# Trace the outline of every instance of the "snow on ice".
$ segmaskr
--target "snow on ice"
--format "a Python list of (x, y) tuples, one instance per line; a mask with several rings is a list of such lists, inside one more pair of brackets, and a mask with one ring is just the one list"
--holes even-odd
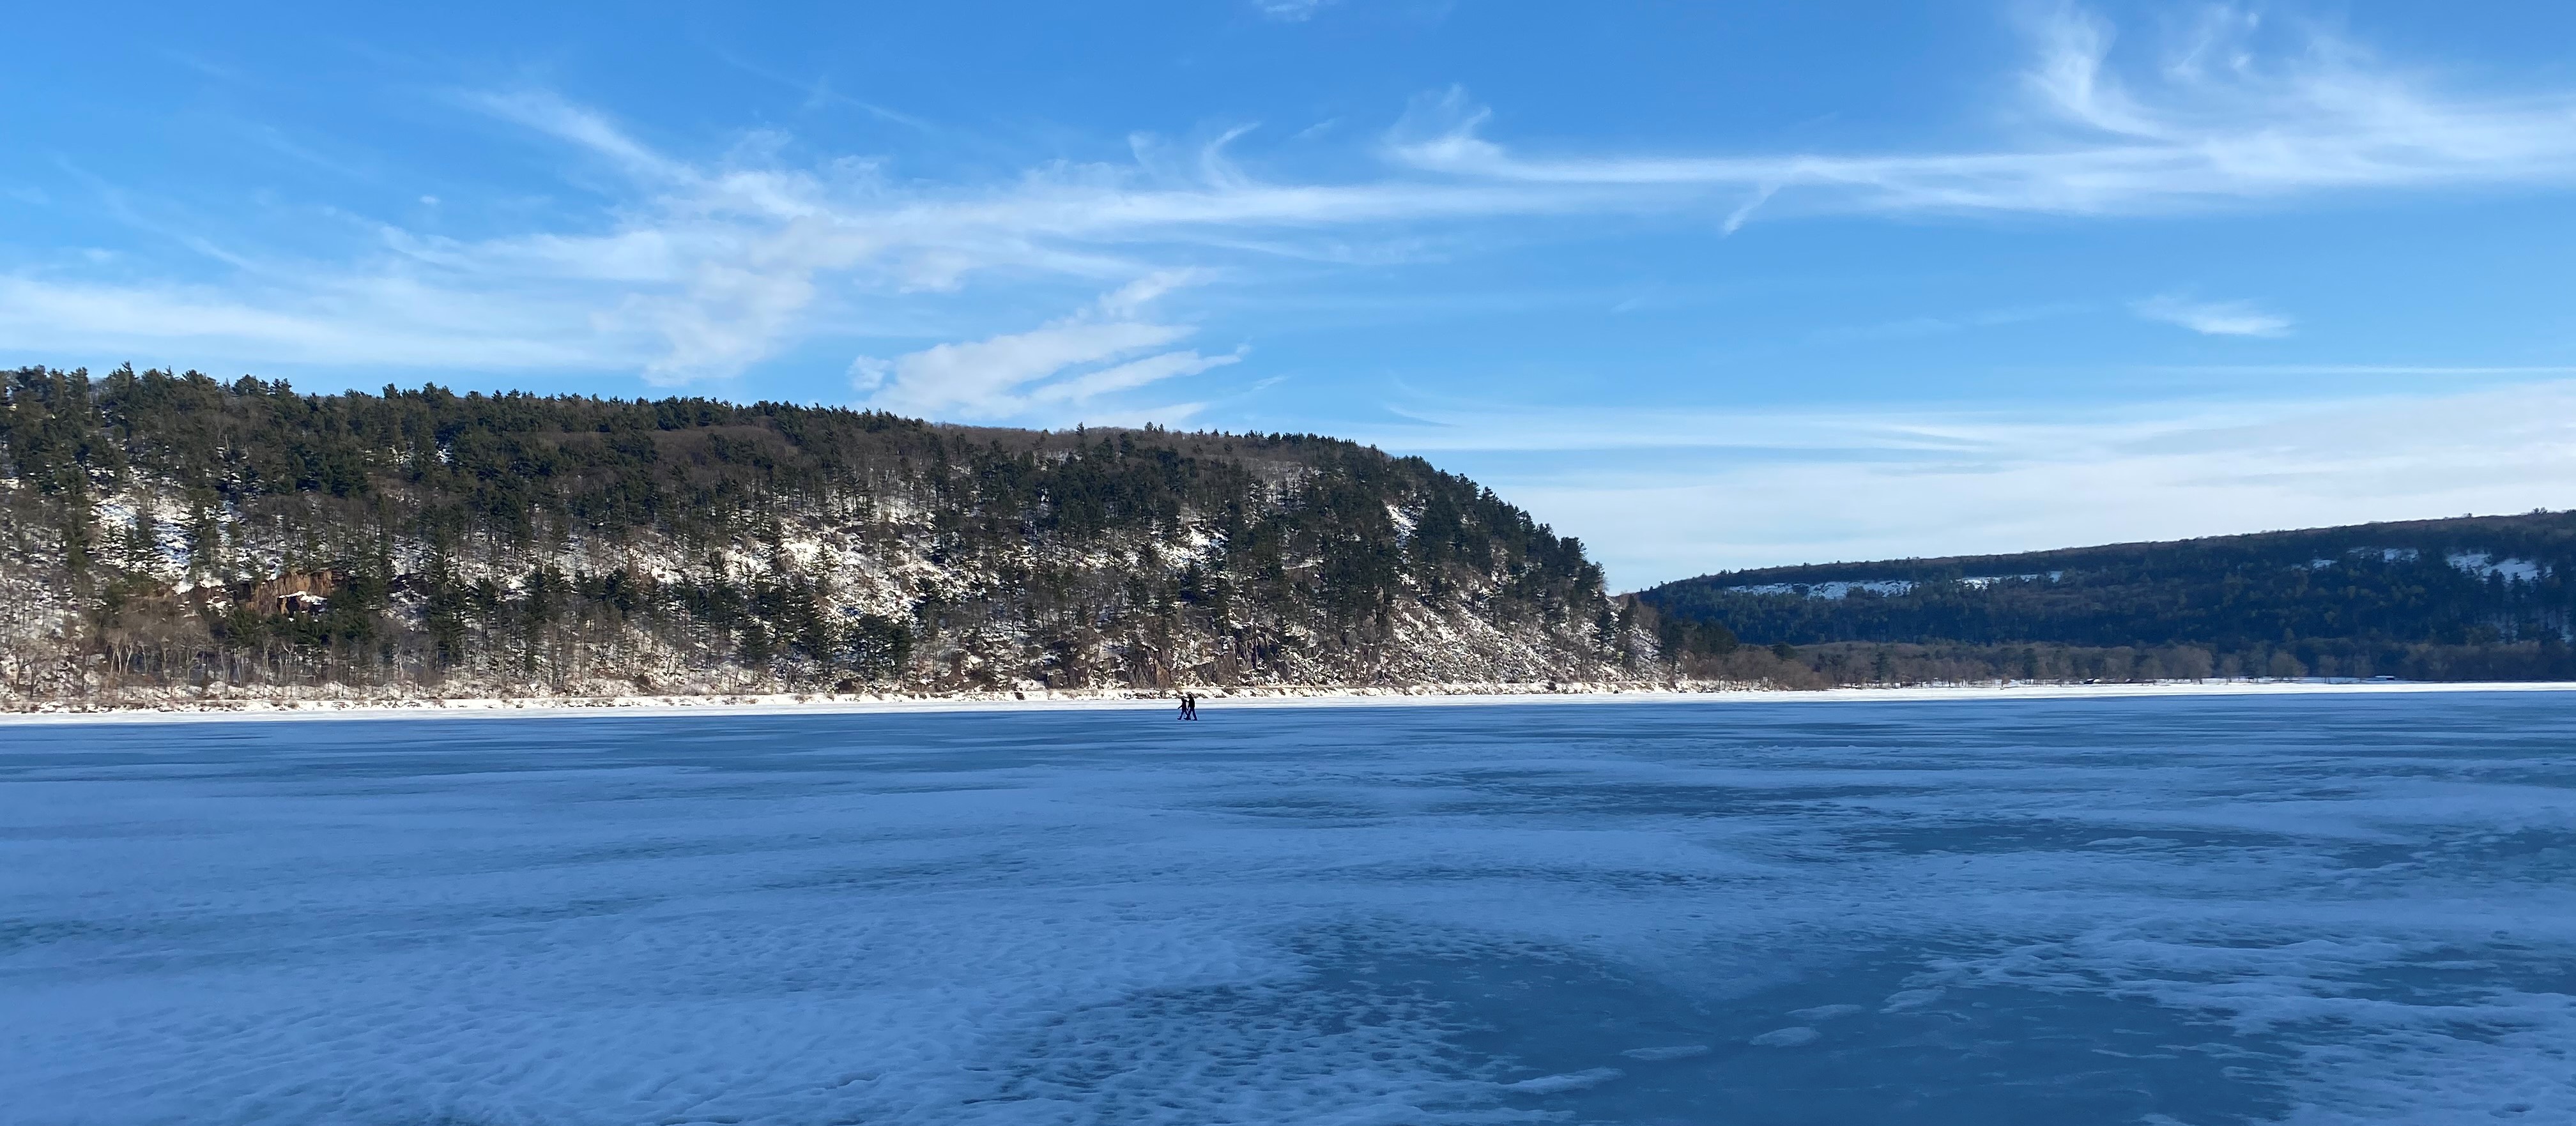
[(0, 732), (0, 1123), (669, 1123), (2298, 1122), (2575, 1121), (2576, 694), (1211, 708), (1197, 725), (1124, 711), (34, 725)]

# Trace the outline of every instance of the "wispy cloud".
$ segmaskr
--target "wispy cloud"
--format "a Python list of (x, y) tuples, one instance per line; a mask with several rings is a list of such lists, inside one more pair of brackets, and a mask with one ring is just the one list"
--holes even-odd
[(2576, 176), (2576, 93), (2486, 94), (2452, 92), (2414, 75), (2369, 65), (2369, 53), (2317, 34), (2284, 55), (2254, 50), (2257, 21), (2232, 16), (2204, 21), (2165, 57), (2119, 65), (2109, 24), (2076, 8), (2060, 8), (2031, 23), (2035, 57), (2021, 75), (2020, 131), (1984, 148), (1916, 152), (1526, 156), (1484, 136), (1496, 116), (1458, 89), (1420, 99), (1390, 139), (1390, 154), (1410, 166), (1478, 181), (1708, 192), (1734, 229), (1759, 205), (1765, 209), (2131, 214), (2263, 199), (2316, 191), (2569, 181)]
[(583, 322), (584, 308), (538, 299), (515, 301), (455, 293), (387, 277), (345, 276), (328, 296), (270, 289), (172, 285), (96, 285), (0, 276), (0, 336), (21, 353), (93, 360), (100, 354), (147, 361), (158, 356), (185, 365), (355, 364), (391, 368), (462, 368), (489, 370), (582, 370), (642, 366), (656, 356), (650, 339), (612, 331), (566, 331)]
[(1952, 334), (1981, 329), (2004, 327), (2048, 320), (2084, 312), (2085, 305), (2063, 302), (1987, 309), (1961, 315), (1920, 316), (1820, 331), (1817, 338), (1851, 340), (1896, 339)]
[(1285, 22), (1300, 22), (1310, 19), (1321, 10), (1334, 4), (1338, 0), (1250, 0), (1251, 7), (1264, 17)]
[[(1283, 140), (1247, 162), (1241, 128), (1203, 145), (1141, 144), (1127, 161), (1046, 163), (1004, 180), (946, 183), (891, 179), (869, 158), (806, 159), (776, 133), (753, 131), (728, 152), (688, 157), (646, 140), (609, 113), (539, 89), (465, 94), (460, 104), (554, 140), (610, 177), (584, 179), (613, 197), (576, 225), (475, 240), (446, 239), (388, 222), (337, 262), (227, 248), (227, 261), (256, 284), (202, 287), (118, 275), (21, 272), (9, 282), (31, 307), (90, 311), (40, 328), (45, 339), (106, 350), (138, 336), (350, 363), (384, 363), (392, 339), (416, 365), (481, 365), (500, 357), (640, 373), (665, 385), (726, 378), (815, 337), (937, 337), (901, 316), (972, 286), (1013, 287), (1020, 295), (1108, 289), (1173, 271), (1216, 267), (1247, 281), (1286, 265), (1396, 261), (1445, 235), (1546, 223), (1547, 237), (1570, 237), (1571, 219), (1652, 216), (1713, 231), (1816, 212), (2132, 214), (2263, 201), (2324, 192), (2576, 183), (2576, 90), (2486, 93), (2375, 63), (2367, 53), (2324, 38), (2270, 48), (2248, 18), (2211, 18), (2171, 44), (2121, 51), (2100, 19), (2066, 9), (2034, 22), (2032, 60), (2015, 78), (2007, 128), (1982, 147), (1894, 152), (1530, 153), (1496, 138), (1507, 119), (1454, 90), (1421, 98), (1374, 150), (1386, 159), (1373, 170), (1302, 179), (1279, 168), (1294, 155)], [(921, 405), (965, 405), (900, 375), (908, 354), (891, 363), (887, 393)], [(2221, 309), (2206, 331), (2281, 331), (2270, 313)], [(120, 321), (107, 312), (161, 304), (196, 310), (154, 325)], [(509, 326), (507, 346), (496, 346), (489, 325)]]
[(820, 77), (810, 80), (801, 80), (760, 65), (726, 51), (719, 51), (715, 54), (729, 66), (748, 74), (800, 91), (806, 95), (805, 108), (838, 107), (854, 109), (873, 118), (924, 133), (936, 131), (932, 123), (880, 104), (851, 96), (833, 89), (828, 78)]
[(2261, 337), (2286, 336), (2294, 325), (2290, 318), (2263, 310), (2249, 301), (2198, 301), (2185, 296), (2168, 294), (2155, 296), (2132, 303), (2131, 310), (2141, 318), (2175, 325), (2206, 335)]
[[(1036, 329), (959, 343), (945, 343), (888, 360), (862, 356), (851, 364), (852, 381), (868, 405), (897, 412), (978, 421), (1019, 421), (1050, 425), (1071, 421), (1111, 421), (1099, 412), (1104, 398), (1237, 362), (1243, 353), (1204, 355), (1196, 351), (1166, 348), (1194, 333), (1192, 329), (1142, 319), (1148, 305), (1192, 278), (1169, 273), (1143, 277), (1101, 297), (1091, 308)], [(1177, 423), (1196, 411), (1195, 404), (1177, 403), (1140, 411), (1131, 407), (1119, 415)]]
[(473, 91), (460, 97), (463, 104), (549, 135), (615, 161), (630, 172), (665, 180), (682, 181), (691, 179), (690, 171), (627, 135), (604, 114), (570, 102), (547, 90)]
[(2576, 365), (2479, 365), (2294, 363), (2290, 364), (2212, 365), (2161, 365), (2140, 369), (2159, 373), (2241, 376), (2396, 376), (2548, 378), (2576, 376)]
[(1435, 454), (1596, 548), (1616, 583), (1631, 587), (1722, 569), (1833, 560), (1998, 552), (2380, 520), (2563, 507), (2576, 491), (2576, 381), (2561, 380), (2448, 395), (2389, 396), (2352, 401), (2134, 405), (2095, 414), (1974, 411), (1512, 411), (1423, 409), (1423, 424), (1382, 426), (1357, 435), (1393, 451)]

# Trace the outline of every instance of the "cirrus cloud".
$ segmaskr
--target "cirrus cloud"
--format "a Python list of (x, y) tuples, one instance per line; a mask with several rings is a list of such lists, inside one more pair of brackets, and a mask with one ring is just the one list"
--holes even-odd
[[(1045, 423), (1094, 418), (1103, 398), (1237, 362), (1245, 351), (1208, 356), (1194, 350), (1164, 349), (1194, 333), (1190, 328), (1141, 320), (1151, 302), (1193, 279), (1185, 273), (1150, 274), (1101, 297), (1091, 308), (1035, 329), (934, 346), (890, 359), (863, 356), (852, 362), (850, 374), (866, 405), (895, 412), (978, 421), (1027, 421)], [(1145, 412), (1163, 421), (1180, 421), (1198, 408), (1184, 402)]]
[[(0, 331), (63, 351), (116, 350), (139, 338), (251, 360), (631, 371), (662, 386), (726, 379), (811, 341), (954, 337), (959, 315), (998, 290), (1104, 289), (1211, 267), (1248, 282), (1331, 263), (1398, 262), (1443, 231), (1581, 238), (1579, 220), (1652, 218), (1708, 230), (1813, 213), (2139, 215), (2347, 192), (2576, 185), (2576, 89), (2498, 90), (2438, 79), (2319, 34), (2277, 44), (2256, 19), (2222, 8), (2171, 42), (2123, 45), (2103, 19), (2064, 8), (2030, 23), (2031, 51), (1983, 144), (1878, 151), (1538, 152), (1496, 136), (1508, 118), (1453, 90), (1421, 98), (1376, 147), (1376, 166), (1337, 162), (1329, 176), (1243, 163), (1239, 128), (1179, 159), (1145, 142), (1126, 160), (1040, 162), (1017, 175), (978, 181), (897, 180), (860, 155), (798, 160), (783, 136), (755, 129), (722, 154), (690, 157), (652, 143), (608, 113), (539, 89), (465, 94), (456, 103), (550, 141), (586, 164), (584, 182), (612, 196), (595, 214), (571, 226), (460, 240), (381, 222), (336, 260), (228, 249), (231, 279), (65, 264), (13, 272)], [(982, 400), (935, 389), (1003, 378), (1044, 354), (1073, 356), (1120, 318), (1095, 309), (1092, 323), (986, 335), (984, 352), (899, 357), (878, 393), (922, 409), (965, 409)], [(2217, 334), (2277, 335), (2289, 322), (2255, 307), (2147, 304), (2139, 312)], [(1067, 363), (1114, 363), (1118, 350)]]
[(2293, 326), (2291, 318), (2263, 310), (2250, 301), (2200, 301), (2179, 295), (2167, 294), (2154, 296), (2132, 303), (2131, 310), (2141, 318), (2176, 325), (2204, 335), (2252, 337), (2278, 337), (2287, 335)]

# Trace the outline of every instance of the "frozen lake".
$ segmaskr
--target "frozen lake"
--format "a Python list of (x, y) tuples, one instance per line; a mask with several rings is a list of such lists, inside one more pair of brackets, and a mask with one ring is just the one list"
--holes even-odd
[(1151, 711), (0, 726), (0, 1123), (471, 1124), (818, 1123), (2121, 1123), (2576, 1122), (2576, 693), (1269, 709), (1211, 704), (1197, 725)]

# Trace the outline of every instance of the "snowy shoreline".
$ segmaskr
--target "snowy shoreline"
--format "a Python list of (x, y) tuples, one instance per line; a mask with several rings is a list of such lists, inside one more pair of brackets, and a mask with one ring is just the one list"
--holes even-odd
[[(836, 694), (740, 694), (697, 696), (547, 696), (438, 699), (237, 699), (98, 706), (54, 703), (0, 712), (0, 725), (311, 719), (453, 718), (557, 718), (691, 714), (734, 716), (927, 713), (1047, 710), (1170, 710), (1174, 694), (1040, 692), (1021, 696), (988, 693), (941, 696), (879, 696)], [(1197, 690), (1207, 707), (1467, 706), (1522, 703), (1837, 702), (2027, 698), (2115, 698), (2190, 695), (2211, 696), (2576, 691), (2576, 682), (2441, 682), (2236, 680), (2101, 684), (2005, 683), (1787, 690), (1738, 686), (1601, 688), (1571, 685), (1566, 691), (1508, 690), (1492, 685), (1399, 688), (1271, 687)]]

